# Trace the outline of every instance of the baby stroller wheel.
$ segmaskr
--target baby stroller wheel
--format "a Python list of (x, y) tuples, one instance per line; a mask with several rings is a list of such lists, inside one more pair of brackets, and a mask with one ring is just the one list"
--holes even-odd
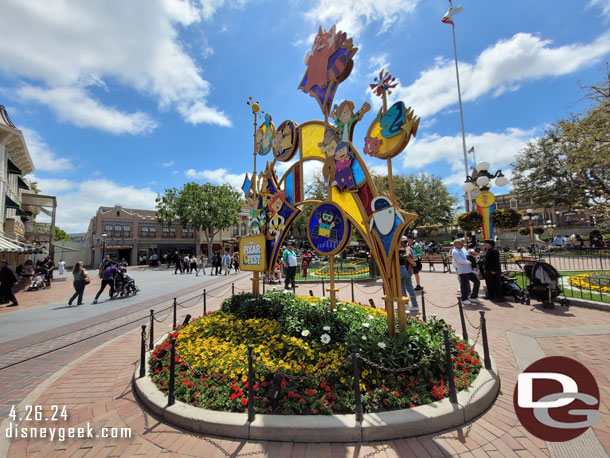
[(560, 298), (559, 302), (561, 306), (569, 307), (570, 303), (570, 300), (565, 298), (561, 299)]

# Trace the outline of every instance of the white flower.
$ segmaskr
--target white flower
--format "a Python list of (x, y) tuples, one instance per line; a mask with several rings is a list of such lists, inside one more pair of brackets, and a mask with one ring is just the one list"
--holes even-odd
[(374, 316), (370, 315), (368, 315), (369, 320), (370, 319), (374, 319)]
[(363, 324), (362, 322), (362, 326), (366, 328), (370, 327), (370, 324), (368, 322), (364, 322)]
[(331, 330), (330, 326), (324, 326), (323, 329), (325, 331), (329, 331)]
[(320, 338), (320, 339), (323, 344), (327, 344), (329, 343), (331, 339), (329, 335), (327, 334), (322, 334)]
[(378, 342), (378, 347), (382, 348), (380, 349), (384, 349), (386, 348), (386, 344), (383, 342)]
[(307, 337), (310, 333), (310, 331), (308, 330), (303, 330), (301, 334), (303, 337)]
[(361, 338), (363, 339), (361, 340), (367, 340), (367, 337), (363, 335)]

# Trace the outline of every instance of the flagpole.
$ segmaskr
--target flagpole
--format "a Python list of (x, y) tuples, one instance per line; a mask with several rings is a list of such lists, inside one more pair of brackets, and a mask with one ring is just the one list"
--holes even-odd
[[(464, 126), (463, 113), (459, 75), (457, 53), (455, 34), (455, 26), (452, 22), (452, 32), (453, 38), (454, 54), (458, 95), (460, 114), (461, 127), (464, 162), (466, 179), (469, 176), (467, 154), (465, 138), (465, 131)], [(472, 211), (472, 199), (471, 192), (467, 193), (466, 207), (466, 211)], [(449, 0), (450, 6), (452, 8), (452, 2), (453, 1)]]

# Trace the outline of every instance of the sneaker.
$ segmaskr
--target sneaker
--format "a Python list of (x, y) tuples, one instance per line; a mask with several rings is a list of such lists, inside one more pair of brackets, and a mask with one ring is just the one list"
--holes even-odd
[(478, 297), (472, 298), (471, 296), (470, 301), (476, 302), (480, 302), (479, 298)]
[(17, 303), (12, 303), (7, 306), (8, 307), (15, 307), (20, 305)]
[(469, 300), (463, 300), (462, 303), (464, 305), (470, 305), (473, 303)]
[(98, 302), (99, 301), (95, 300), (91, 303), (93, 304), (97, 304)]

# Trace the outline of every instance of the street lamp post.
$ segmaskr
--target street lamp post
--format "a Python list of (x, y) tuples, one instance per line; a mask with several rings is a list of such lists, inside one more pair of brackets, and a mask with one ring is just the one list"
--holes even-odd
[[(491, 215), (495, 209), (495, 199), (493, 195), (489, 190), (492, 186), (491, 181), (495, 179), (495, 185), (500, 187), (508, 185), (508, 179), (503, 175), (501, 169), (493, 173), (489, 173), (490, 163), (483, 161), (476, 165), (472, 175), (468, 175), (462, 189), (474, 198), (477, 205), (477, 209), (483, 218), (483, 238), (488, 239), (493, 238), (493, 225), (491, 221)], [(474, 211), (473, 207), (470, 211)]]
[(108, 234), (105, 233), (101, 234), (102, 240), (102, 253), (100, 265), (102, 263), (105, 257), (106, 245), (106, 239), (107, 235)]
[(525, 214), (522, 218), (522, 220), (524, 220), (528, 226), (529, 230), (529, 234), (531, 246), (534, 246), (534, 237), (533, 230), (536, 224), (536, 220), (540, 217), (536, 214), (534, 214), (533, 209), (527, 209)]

